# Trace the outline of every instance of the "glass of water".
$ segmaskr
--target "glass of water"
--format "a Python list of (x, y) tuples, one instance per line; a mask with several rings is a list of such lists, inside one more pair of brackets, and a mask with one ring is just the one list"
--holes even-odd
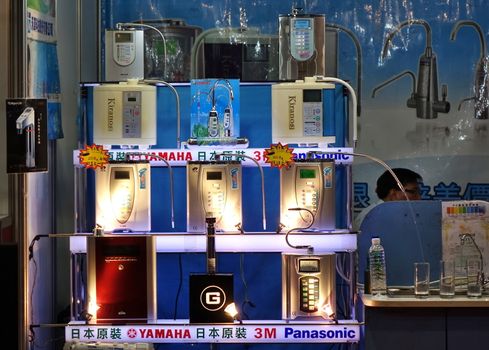
[(415, 297), (422, 298), (426, 298), (429, 296), (430, 278), (430, 264), (427, 262), (415, 262), (414, 265), (415, 274), (414, 272)]
[(450, 298), (454, 297), (455, 293), (455, 264), (453, 260), (440, 260), (440, 289), (439, 293), (441, 298)]
[(467, 273), (467, 296), (471, 298), (476, 298), (481, 297), (482, 293), (482, 277), (481, 279), (482, 271), (482, 264), (480, 259), (467, 259), (467, 265), (466, 269)]

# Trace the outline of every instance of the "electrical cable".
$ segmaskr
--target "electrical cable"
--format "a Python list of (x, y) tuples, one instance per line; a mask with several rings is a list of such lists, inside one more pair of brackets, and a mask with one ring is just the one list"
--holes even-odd
[(50, 237), (50, 235), (43, 234), (41, 235), (37, 235), (32, 239), (28, 249), (29, 253), (28, 257), (30, 261), (33, 257), (33, 248), (35, 243), (42, 238)]
[(253, 308), (255, 307), (255, 304), (249, 299), (247, 282), (245, 277), (244, 266), (244, 254), (240, 254), (240, 276), (243, 284), (244, 290), (244, 299), (242, 303), (241, 312), (245, 319), (249, 319), (249, 317), (245, 310), (245, 306), (248, 305)]
[(180, 295), (183, 283), (183, 268), (182, 257), (182, 253), (179, 253), (178, 255), (179, 275), (179, 283), (175, 299), (174, 310), (173, 319), (176, 320), (177, 318), (177, 313), (179, 297)]
[[(38, 269), (37, 262), (36, 260), (32, 258), (32, 261), (34, 266), (34, 270), (32, 282), (32, 286), (31, 286), (29, 295), (30, 311), (30, 315), (31, 325), (34, 319), (34, 311), (33, 296), (36, 285), (37, 275)], [(34, 343), (35, 339), (35, 333), (33, 327), (29, 327), (29, 343)]]

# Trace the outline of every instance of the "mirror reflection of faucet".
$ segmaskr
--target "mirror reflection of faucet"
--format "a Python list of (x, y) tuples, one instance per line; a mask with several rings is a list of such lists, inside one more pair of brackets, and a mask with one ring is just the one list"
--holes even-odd
[(25, 131), (26, 149), (25, 147), (26, 155), (26, 167), (31, 168), (35, 167), (35, 110), (31, 107), (27, 107), (17, 119), (16, 124), (17, 134), (21, 135)]
[(474, 99), (474, 117), (477, 119), (489, 119), (489, 91), (488, 87), (489, 81), (488, 71), (489, 67), (489, 58), (487, 54), (486, 43), (483, 32), (479, 24), (471, 20), (460, 20), (454, 25), (449, 38), (454, 41), (460, 28), (464, 26), (468, 26), (474, 28), (479, 35), (480, 47), (480, 56), (475, 69), (475, 75), (474, 88), (475, 96), (462, 99), (458, 106), (458, 110), (460, 110), (463, 103)]
[[(448, 113), (450, 110), (450, 103), (446, 101), (447, 93), (447, 86), (442, 84), (442, 100), (438, 100), (438, 83), (437, 60), (432, 48), (432, 37), (430, 25), (426, 21), (419, 19), (411, 19), (401, 23), (391, 32), (387, 34), (382, 53), (382, 60), (386, 58), (389, 46), (394, 36), (404, 27), (414, 25), (421, 25), (425, 28), (426, 34), (426, 45), (424, 54), (420, 56), (419, 60), (417, 86), (415, 76), (411, 71), (405, 71), (391, 78), (377, 87), (373, 91), (373, 98), (376, 92), (403, 76), (408, 75), (413, 79), (413, 89), (411, 96), (407, 101), (407, 107), (416, 109), (416, 117), (422, 119), (436, 119), (439, 113)], [(414, 90), (414, 86), (416, 86), (416, 90)]]

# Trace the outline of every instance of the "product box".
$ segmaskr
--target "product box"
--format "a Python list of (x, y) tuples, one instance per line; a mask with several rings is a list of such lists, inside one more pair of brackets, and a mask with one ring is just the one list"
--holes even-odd
[(47, 126), (47, 99), (9, 99), (6, 101), (7, 167), (7, 173), (20, 173), (48, 171)]
[(191, 107), (190, 126), (191, 128), (189, 144), (206, 145), (231, 145), (239, 143), (239, 79), (196, 79), (191, 81)]

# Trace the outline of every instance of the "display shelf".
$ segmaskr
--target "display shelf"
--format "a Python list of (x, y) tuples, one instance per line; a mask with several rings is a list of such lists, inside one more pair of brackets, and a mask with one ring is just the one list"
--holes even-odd
[(144, 324), (112, 325), (108, 324), (87, 324), (83, 322), (72, 322), (64, 328), (66, 341), (94, 342), (139, 342), (162, 343), (307, 343), (357, 343), (360, 339), (360, 323), (356, 320), (341, 320), (337, 322), (329, 321), (311, 321), (259, 320), (250, 320), (225, 324), (190, 324), (188, 320), (158, 320), (154, 323)]
[[(246, 233), (242, 234), (222, 233), (215, 234), (216, 247), (216, 251), (224, 253), (243, 252), (307, 253), (305, 249), (295, 249), (289, 246), (285, 239), (285, 234), (281, 233)], [(327, 233), (293, 233), (289, 234), (289, 242), (294, 245), (308, 245), (313, 247), (316, 254), (334, 252), (350, 252), (357, 249), (357, 234), (346, 231), (332, 231)], [(206, 241), (207, 237), (205, 234), (185, 233), (152, 233), (151, 235), (156, 237), (156, 246), (157, 252), (163, 253), (180, 252), (191, 253), (206, 252)], [(76, 235), (76, 234), (70, 237), (70, 249), (72, 253), (86, 253), (86, 238), (90, 235), (84, 234)], [(120, 236), (128, 234), (116, 234), (106, 236)]]

